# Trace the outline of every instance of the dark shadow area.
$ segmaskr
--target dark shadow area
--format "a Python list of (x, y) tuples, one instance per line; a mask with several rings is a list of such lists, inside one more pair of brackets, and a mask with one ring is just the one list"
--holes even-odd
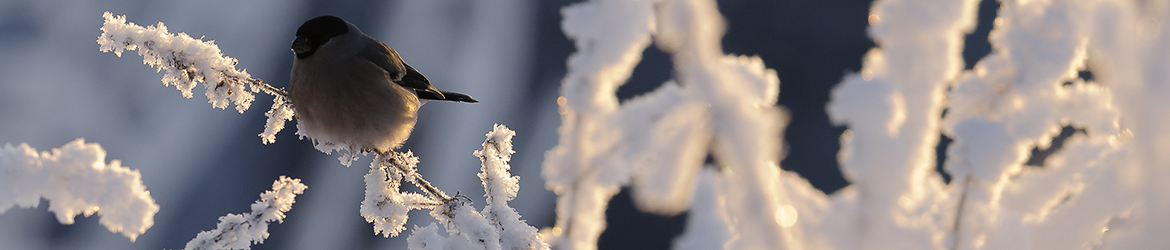
[(994, 25), (994, 20), (997, 16), (1000, 3), (995, 0), (981, 0), (978, 7), (977, 24), (974, 30), (965, 36), (964, 48), (962, 54), (965, 64), (965, 69), (968, 70), (972, 69), (976, 63), (990, 53), (992, 49), (988, 36)]
[(672, 79), (673, 65), (671, 56), (657, 48), (658, 47), (652, 44), (643, 51), (642, 59), (635, 67), (630, 77), (627, 82), (618, 88), (616, 95), (622, 102), (641, 95), (654, 91), (666, 81)]
[[(964, 46), (962, 53), (965, 66), (964, 70), (970, 70), (982, 59), (992, 52), (992, 47), (989, 41), (989, 35), (994, 25), (994, 21), (997, 16), (1000, 3), (995, 0), (981, 0), (978, 6), (977, 21), (976, 27), (964, 37)], [(947, 158), (947, 151), (953, 139), (944, 134), (940, 134), (938, 143), (936, 147), (936, 171), (943, 179), (945, 183), (950, 184), (952, 180), (952, 176), (945, 170), (945, 165)], [(948, 109), (942, 111), (941, 117), (945, 119)], [(947, 93), (951, 90), (948, 86)]]
[(597, 249), (670, 249), (674, 238), (683, 232), (687, 219), (687, 214), (685, 213), (669, 217), (638, 212), (630, 196), (630, 191), (629, 187), (624, 187), (620, 192), (612, 198), (606, 211), (606, 229), (600, 236)]
[(1080, 128), (1076, 128), (1070, 125), (1065, 125), (1057, 136), (1053, 137), (1048, 148), (1042, 149), (1036, 147), (1031, 150), (1031, 155), (1025, 164), (1025, 166), (1040, 167), (1044, 167), (1045, 160), (1051, 155), (1056, 153), (1063, 148), (1063, 145), (1068, 138), (1077, 134), (1087, 135), (1086, 129)]
[(946, 184), (950, 184), (953, 177), (946, 171), (945, 167), (945, 163), (947, 158), (946, 154), (949, 147), (954, 140), (947, 136), (943, 133), (940, 133), (939, 138), (939, 142), (936, 148), (936, 172), (940, 174)]
[(808, 179), (812, 186), (827, 193), (834, 192), (850, 184), (842, 175), (837, 160), (839, 138), (846, 128), (830, 124), (825, 108), (831, 90), (842, 78), (845, 72), (856, 72), (861, 70), (861, 57), (875, 45), (866, 33), (870, 1), (829, 0), (825, 1), (796, 0), (792, 1), (718, 1), (720, 11), (728, 19), (728, 29), (723, 41), (723, 48), (728, 54), (759, 55), (768, 67), (776, 70), (780, 79), (780, 90), (779, 104), (790, 110), (791, 120), (783, 134), (788, 152), (781, 163), (782, 168), (793, 171)]
[(1093, 80), (1094, 80), (1093, 74), (1090, 69), (1086, 66), (1086, 68), (1078, 71), (1077, 74), (1077, 78), (1085, 82), (1089, 82)]
[(1091, 82), (1094, 78), (1093, 79), (1093, 74), (1087, 65), (1086, 68), (1082, 69), (1077, 72), (1077, 77), (1074, 79), (1067, 81), (1066, 81), (1061, 85), (1064, 86), (1069, 86), (1073, 85), (1075, 80), (1078, 80), (1085, 83), (1097, 83), (1095, 82)]

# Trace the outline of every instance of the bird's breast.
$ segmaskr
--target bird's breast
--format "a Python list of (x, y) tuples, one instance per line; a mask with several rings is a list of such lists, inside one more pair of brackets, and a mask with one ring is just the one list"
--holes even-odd
[(336, 143), (355, 144), (367, 149), (388, 150), (405, 140), (415, 124), (419, 101), (414, 93), (390, 81), (388, 74), (376, 65), (365, 60), (344, 60), (328, 61), (296, 60), (290, 78), (289, 93), (299, 120), (304, 124), (307, 134), (317, 140), (332, 141)]

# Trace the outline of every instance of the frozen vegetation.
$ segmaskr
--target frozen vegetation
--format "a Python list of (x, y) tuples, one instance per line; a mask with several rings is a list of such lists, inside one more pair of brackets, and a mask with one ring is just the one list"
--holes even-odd
[(7, 144), (0, 148), (0, 214), (15, 206), (26, 207), (36, 207), (42, 197), (49, 201), (49, 211), (55, 213), (58, 221), (63, 224), (73, 224), (76, 215), (101, 215), (100, 223), (112, 232), (121, 234), (133, 241), (154, 224), (154, 215), (159, 211), (159, 207), (144, 186), (139, 171), (122, 166), (119, 160), (106, 161), (106, 151), (97, 143), (86, 143), (80, 138), (61, 147), (46, 151), (38, 151), (26, 144), (15, 146)]
[[(514, 131), (497, 124), (474, 154), (479, 160), (486, 205), (477, 209), (468, 197), (438, 190), (418, 172), (419, 159), (411, 152), (375, 155), (365, 179), (365, 197), (355, 208), (381, 237), (397, 236), (406, 230), (410, 210), (427, 210), (436, 223), (414, 225), (406, 241), (409, 249), (596, 249), (610, 199), (623, 187), (629, 187), (636, 206), (642, 211), (666, 215), (688, 214), (686, 229), (674, 242), (675, 249), (1161, 249), (1169, 247), (1170, 203), (1170, 132), (1162, 127), (1170, 123), (1170, 31), (1170, 3), (1159, 1), (1101, 0), (1066, 1), (1002, 0), (989, 39), (993, 51), (967, 71), (962, 63), (963, 36), (975, 29), (978, 0), (878, 0), (872, 4), (868, 32), (877, 45), (864, 56), (862, 70), (844, 75), (825, 109), (833, 123), (849, 128), (841, 137), (839, 162), (850, 187), (826, 195), (797, 174), (780, 169), (786, 113), (776, 104), (781, 82), (759, 57), (726, 54), (720, 44), (726, 25), (713, 0), (590, 0), (563, 8), (562, 30), (576, 44), (557, 101), (561, 120), (558, 145), (544, 154), (543, 179), (556, 196), (556, 226), (540, 229), (530, 226), (510, 204), (518, 195), (520, 178), (511, 174)], [(61, 223), (70, 224), (76, 215), (99, 215), (101, 224), (134, 240), (154, 224), (153, 215), (161, 209), (143, 186), (139, 172), (105, 160), (103, 148), (78, 140), (42, 153), (25, 144), (0, 148), (0, 211), (35, 206), (44, 197)], [(147, 65), (165, 73), (161, 81), (189, 98), (201, 82), (213, 107), (246, 111), (258, 92), (274, 97), (261, 139), (267, 145), (294, 115), (281, 90), (250, 76), (212, 42), (169, 32), (162, 23), (144, 28), (107, 12), (98, 43), (102, 52), (136, 51)], [(268, 238), (267, 223), (284, 219), (296, 195), (307, 190), (300, 180), (281, 176), (247, 214), (222, 216), (216, 229), (197, 234), (187, 249), (246, 249)], [(618, 101), (616, 90), (627, 81), (648, 45), (671, 54), (676, 73), (658, 89), (627, 101)], [(1078, 130), (1038, 167), (1025, 166), (1033, 148), (1049, 148), (1062, 128), (1070, 126)], [(935, 150), (941, 134), (954, 139), (942, 169), (952, 178), (948, 183), (935, 169)], [(341, 159), (346, 164), (359, 156), (347, 151)], [(403, 190), (403, 181), (418, 187), (419, 192)], [(1092, 78), (1077, 77), (1081, 71), (1092, 71)], [(346, 148), (317, 148), (327, 153)]]
[(268, 229), (268, 224), (273, 221), (282, 222), (286, 216), (284, 213), (289, 211), (298, 194), (302, 194), (307, 187), (297, 179), (280, 176), (278, 180), (273, 182), (272, 189), (261, 194), (261, 198), (251, 205), (252, 212), (241, 214), (230, 214), (220, 217), (216, 229), (201, 232), (185, 245), (184, 250), (237, 249), (248, 249), (255, 244), (260, 244), (269, 236)]
[[(841, 138), (840, 164), (851, 186), (826, 196), (795, 174), (779, 169), (780, 131), (787, 121), (774, 104), (779, 82), (758, 58), (723, 54), (719, 45), (725, 26), (712, 0), (594, 0), (564, 8), (563, 31), (577, 43), (563, 87), (561, 143), (547, 154), (543, 172), (550, 188), (558, 193), (557, 227), (544, 232), (557, 249), (594, 249), (604, 227), (606, 203), (623, 186), (631, 186), (636, 205), (644, 211), (669, 215), (690, 210), (687, 229), (674, 243), (678, 249), (1151, 249), (1170, 247), (1170, 240), (1159, 236), (1170, 224), (1166, 212), (1170, 191), (1161, 179), (1170, 178), (1170, 158), (1165, 155), (1170, 135), (1159, 128), (1170, 122), (1169, 76), (1170, 36), (1163, 28), (1170, 20), (1170, 4), (1153, 1), (1003, 1), (990, 38), (994, 51), (971, 70), (962, 70), (963, 36), (974, 28), (977, 0), (876, 1), (871, 8), (869, 33), (878, 45), (866, 55), (861, 72), (846, 75), (825, 108), (834, 122), (849, 128)], [(674, 56), (675, 78), (649, 94), (619, 104), (615, 91), (629, 77), (644, 48), (653, 44)], [(1067, 139), (1062, 150), (1049, 157), (1042, 168), (1023, 167), (1033, 147), (1045, 148), (1065, 125), (1086, 131)], [(954, 139), (944, 167), (955, 180), (947, 184), (934, 169), (934, 155), (940, 132)], [(1077, 72), (1092, 69), (1093, 80), (1077, 79)], [(708, 153), (715, 163), (703, 166)]]
[[(366, 196), (360, 207), (361, 215), (373, 225), (373, 231), (387, 237), (396, 236), (404, 230), (409, 211), (419, 209), (431, 210), (431, 215), (441, 223), (448, 236), (441, 235), (435, 225), (415, 229), (408, 241), (411, 249), (548, 249), (547, 245), (537, 236), (537, 230), (524, 222), (516, 211), (507, 205), (519, 190), (518, 179), (508, 172), (512, 152), (511, 137), (516, 133), (501, 125), (496, 125), (483, 144), (484, 149), (473, 153), (483, 161), (480, 176), (489, 202), (482, 212), (475, 210), (467, 197), (449, 195), (433, 186), (417, 172), (418, 158), (408, 151), (404, 153), (376, 154), (366, 177)], [(103, 52), (113, 52), (120, 57), (125, 50), (137, 51), (144, 59), (143, 63), (166, 73), (162, 79), (165, 86), (175, 85), (188, 99), (195, 84), (204, 83), (207, 96), (214, 108), (225, 108), (230, 100), (241, 113), (249, 108), (254, 93), (261, 92), (274, 96), (274, 105), (265, 115), (269, 117), (261, 140), (266, 144), (274, 142), (275, 136), (295, 114), (284, 99), (285, 91), (253, 78), (244, 71), (235, 69), (238, 60), (223, 55), (213, 42), (192, 38), (184, 33), (171, 34), (162, 22), (146, 28), (127, 21), (125, 16), (115, 16), (107, 11), (103, 16), (105, 20), (98, 42)], [(252, 207), (252, 212), (241, 215), (231, 214), (221, 217), (216, 229), (202, 232), (187, 244), (186, 249), (248, 249), (268, 237), (268, 222), (283, 221), (284, 213), (290, 210), (296, 196), (308, 188), (298, 180), (282, 176)], [(342, 164), (347, 166), (359, 156), (349, 145), (324, 146), (317, 144), (316, 148), (326, 153), (347, 150), (341, 158)], [(403, 180), (420, 188), (423, 193), (399, 190)]]

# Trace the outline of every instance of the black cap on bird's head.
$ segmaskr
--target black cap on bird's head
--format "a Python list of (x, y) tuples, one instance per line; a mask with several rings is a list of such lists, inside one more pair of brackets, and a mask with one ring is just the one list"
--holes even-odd
[(325, 15), (317, 17), (309, 20), (300, 26), (296, 32), (296, 37), (291, 46), (292, 51), (296, 54), (297, 58), (303, 59), (313, 54), (319, 47), (327, 42), (333, 37), (348, 33), (349, 30), (347, 22), (338, 17)]

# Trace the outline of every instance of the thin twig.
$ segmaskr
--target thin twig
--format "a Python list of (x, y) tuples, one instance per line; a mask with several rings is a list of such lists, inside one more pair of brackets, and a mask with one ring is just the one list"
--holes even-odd
[(952, 243), (951, 250), (955, 250), (958, 248), (960, 224), (969, 188), (972, 178), (969, 174), (964, 181), (963, 189), (961, 193), (954, 221), (954, 225), (952, 231), (954, 238)]
[(283, 97), (288, 101), (288, 95), (284, 88), (277, 88), (266, 83), (264, 83), (262, 79), (256, 78), (250, 78), (245, 81), (253, 87), (253, 89), (258, 89), (265, 93), (275, 96), (279, 95), (279, 96)]
[(421, 189), (433, 198), (438, 198), (442, 201), (447, 201), (453, 198), (434, 186), (420, 175), (416, 169), (409, 167), (405, 161), (403, 153), (392, 151), (386, 153), (376, 153), (381, 157), (385, 159), (385, 164), (393, 166), (404, 174), (405, 179)]

